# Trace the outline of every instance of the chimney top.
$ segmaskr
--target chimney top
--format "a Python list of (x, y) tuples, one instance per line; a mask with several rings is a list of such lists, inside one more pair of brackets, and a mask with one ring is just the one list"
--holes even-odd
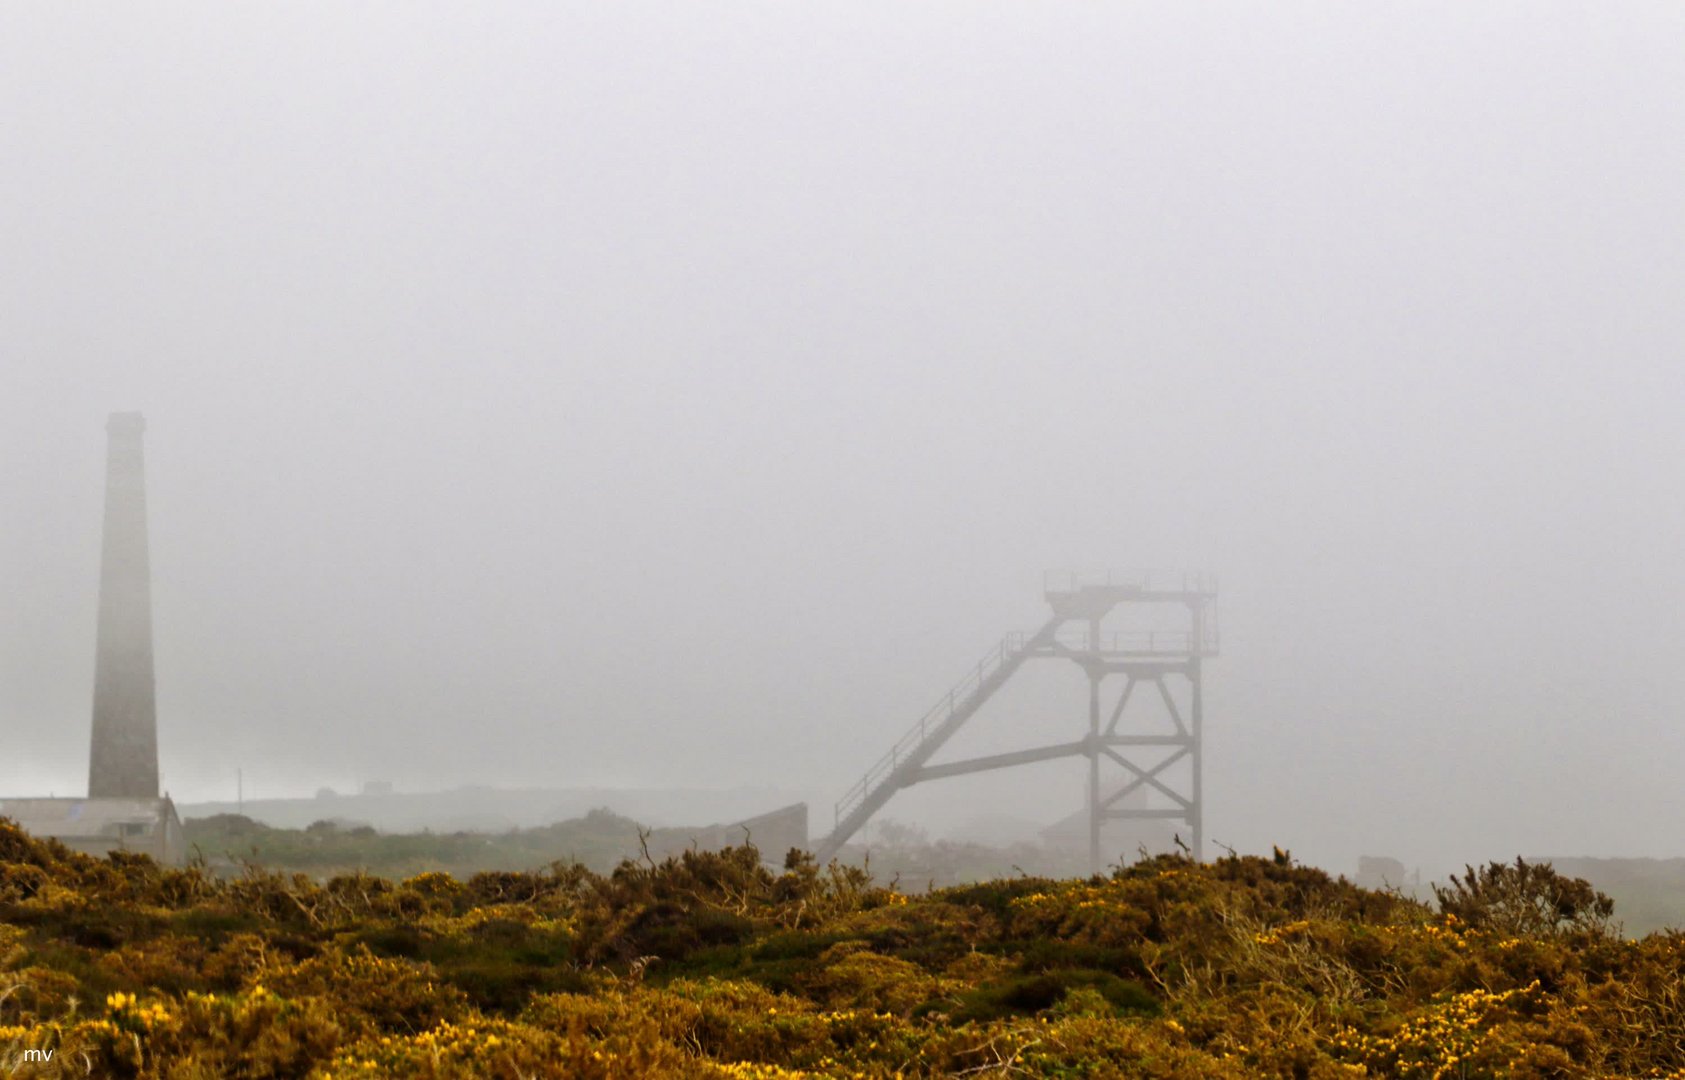
[(138, 412), (116, 412), (109, 415), (107, 426), (108, 435), (141, 435), (145, 429), (145, 423), (143, 415)]

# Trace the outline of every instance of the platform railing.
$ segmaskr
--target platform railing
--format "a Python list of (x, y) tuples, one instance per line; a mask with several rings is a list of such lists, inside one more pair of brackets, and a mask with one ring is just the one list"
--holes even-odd
[(1217, 575), (1203, 572), (1156, 569), (1129, 569), (1124, 570), (1072, 571), (1049, 571), (1044, 574), (1044, 592), (1050, 596), (1070, 594), (1089, 588), (1122, 588), (1147, 593), (1185, 593), (1213, 595), (1218, 591)]

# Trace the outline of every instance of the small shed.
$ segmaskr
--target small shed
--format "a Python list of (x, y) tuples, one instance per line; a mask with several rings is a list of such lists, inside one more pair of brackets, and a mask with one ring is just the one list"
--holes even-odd
[(0, 815), (11, 819), (34, 837), (57, 839), (71, 849), (99, 856), (118, 850), (145, 853), (163, 865), (180, 865), (185, 859), (185, 841), (180, 819), (170, 797), (156, 798), (107, 797), (95, 798), (0, 798)]

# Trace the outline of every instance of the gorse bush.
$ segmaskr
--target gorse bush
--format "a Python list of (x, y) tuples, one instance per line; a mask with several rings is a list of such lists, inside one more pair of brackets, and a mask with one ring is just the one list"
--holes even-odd
[(1465, 875), (1452, 877), (1447, 886), (1433, 886), (1440, 911), (1480, 928), (1516, 935), (1545, 935), (1567, 933), (1603, 933), (1612, 917), (1614, 903), (1583, 880), (1564, 877), (1547, 864), (1530, 864), (1519, 858), (1511, 865), (1493, 862), (1482, 868), (1465, 867)]
[(543, 873), (420, 874), (401, 881), (354, 873), (324, 882), (254, 868), (232, 880), (130, 857), (95, 859), (33, 840), (0, 821), (0, 1070), (17, 1077), (245, 1078), (532, 1078), (1016, 1076), (1077, 1077), (1685, 1077), (1685, 936), (1665, 933), (1630, 942), (1614, 933), (1609, 903), (1583, 882), (1522, 861), (1472, 870), (1439, 890), (1433, 907), (1331, 878), (1288, 857), (1150, 858), (1105, 876), (1069, 880), (1023, 877), (905, 895), (795, 851), (775, 871), (750, 847), (626, 861), (606, 875), (559, 863)]

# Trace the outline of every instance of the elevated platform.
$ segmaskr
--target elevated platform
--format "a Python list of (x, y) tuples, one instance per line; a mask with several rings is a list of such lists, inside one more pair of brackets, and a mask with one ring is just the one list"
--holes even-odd
[(1050, 571), (1044, 575), (1044, 596), (1055, 612), (1072, 619), (1102, 617), (1120, 604), (1130, 603), (1204, 605), (1216, 599), (1216, 576), (1202, 573), (1155, 570), (1128, 570), (1124, 571)]

